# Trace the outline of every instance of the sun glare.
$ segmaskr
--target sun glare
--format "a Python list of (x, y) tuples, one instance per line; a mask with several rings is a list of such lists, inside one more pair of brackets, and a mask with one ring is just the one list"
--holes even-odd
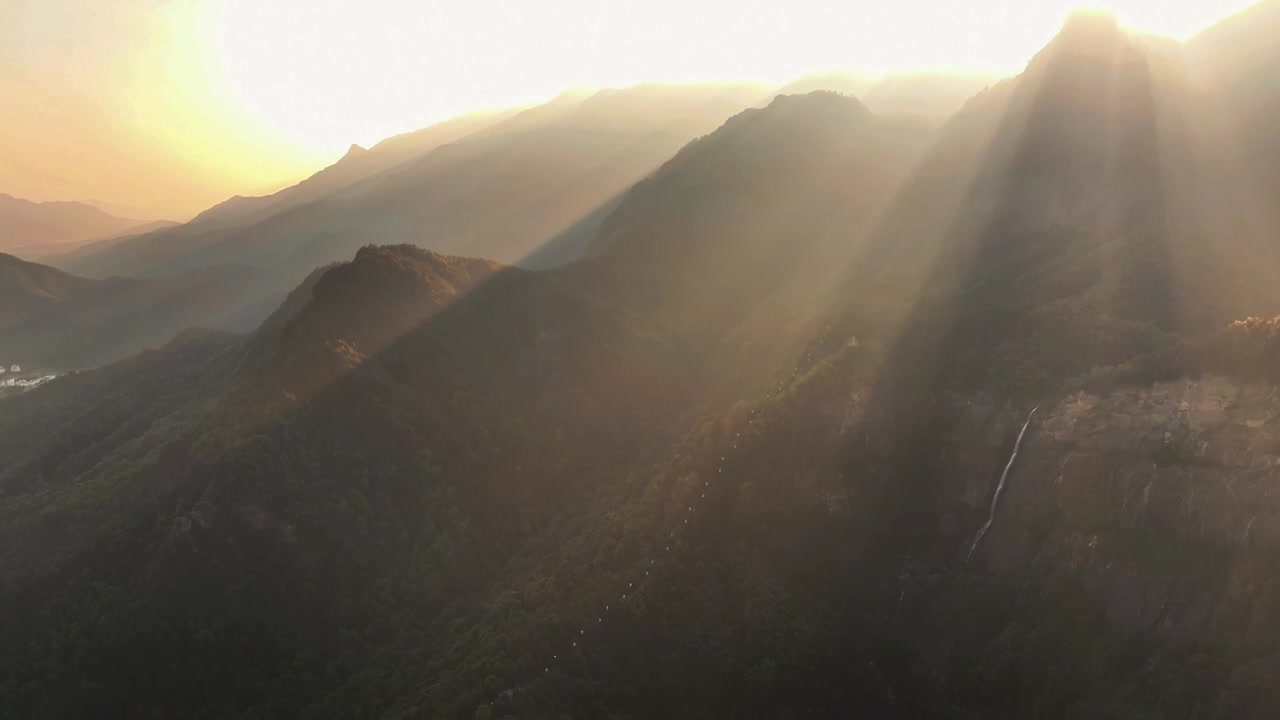
[[(542, 101), (570, 86), (618, 86), (647, 81), (735, 81), (780, 82), (812, 70), (841, 67), (872, 73), (948, 68), (1016, 72), (1079, 4), (1069, 1), (979, 0), (961, 5), (930, 0), (837, 3), (826, 0), (799, 0), (784, 4), (754, 0), (652, 1), (644, 3), (601, 3), (594, 0), (551, 0), (537, 3), (371, 0), (358, 3), (329, 0), (222, 0), (214, 30), (225, 74), (243, 102), (282, 130), (327, 153), (342, 152), (352, 141), (364, 144), (472, 109)], [(1114, 11), (1127, 26), (1185, 38), (1233, 9), (1216, 0), (1117, 0), (1098, 6)]]

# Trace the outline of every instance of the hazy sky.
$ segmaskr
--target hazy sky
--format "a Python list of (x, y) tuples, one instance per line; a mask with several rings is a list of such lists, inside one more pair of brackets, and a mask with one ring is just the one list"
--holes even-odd
[[(1053, 0), (847, 0), (0, 0), (0, 90), (6, 100), (0, 119), (0, 191), (34, 199), (93, 199), (141, 215), (185, 216), (233, 194), (264, 191), (318, 168), (355, 143), (365, 144), (473, 109), (541, 101), (571, 86), (622, 86), (645, 81), (747, 80), (778, 83), (813, 70), (848, 68), (878, 73), (942, 68), (1016, 72), (1051, 37), (1077, 2)], [(1112, 9), (1131, 27), (1186, 38), (1249, 0), (1111, 0), (1092, 4)]]

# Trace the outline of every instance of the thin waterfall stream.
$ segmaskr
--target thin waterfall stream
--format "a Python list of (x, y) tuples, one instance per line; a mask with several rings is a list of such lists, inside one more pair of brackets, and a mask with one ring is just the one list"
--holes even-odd
[(1014, 463), (1020, 448), (1021, 443), (1034, 414), (1038, 409), (1037, 405), (1029, 414), (1017, 437), (1013, 450), (999, 480), (992, 499), (988, 519), (976, 536), (966, 557), (966, 564), (971, 560), (981, 542), (992, 525), (996, 516), (998, 505), (1007, 481), (1009, 473)]

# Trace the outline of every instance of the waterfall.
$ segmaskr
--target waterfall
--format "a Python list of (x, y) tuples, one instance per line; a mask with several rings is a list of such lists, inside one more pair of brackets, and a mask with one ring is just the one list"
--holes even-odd
[(1016, 458), (1026, 431), (1038, 406), (1036, 406), (1029, 414), (1017, 437), (1013, 450), (1003, 471), (993, 496), (987, 521), (979, 531), (973, 542), (966, 558), (966, 564), (971, 560), (979, 545), (994, 522), (999, 502), (1010, 471)]

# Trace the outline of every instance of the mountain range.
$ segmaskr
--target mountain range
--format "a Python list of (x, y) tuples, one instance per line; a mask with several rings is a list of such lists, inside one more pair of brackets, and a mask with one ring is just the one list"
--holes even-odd
[[(727, 117), (758, 100), (758, 88), (642, 87), (585, 96), (571, 95), (519, 112), (463, 119), (379, 144), (367, 152), (355, 146), (337, 163), (296, 186), (262, 199), (235, 199), (202, 214), (192, 223), (54, 262), (61, 268), (89, 276), (120, 274), (158, 275), (225, 262), (247, 262), (289, 277), (290, 286), (316, 266), (345, 257), (366, 242), (411, 242), (444, 251), (460, 251), (503, 261), (542, 265), (564, 262), (576, 256), (575, 234), (586, 234), (601, 208), (690, 140), (713, 129)], [(529, 257), (544, 245), (565, 245), (540, 263)]]
[[(742, 109), (766, 103), (774, 96), (757, 86), (648, 86), (590, 93), (568, 93), (542, 106), (465, 116), (384, 141), (367, 150), (355, 145), (339, 161), (301, 182), (268, 196), (230, 198), (182, 224), (157, 223), (59, 245), (26, 246), (14, 252), (79, 276), (103, 279), (118, 277), (175, 278), (189, 272), (239, 266), (253, 269), (251, 282), (237, 286), (236, 292), (208, 303), (209, 316), (183, 314), (185, 322), (241, 332), (259, 320), (313, 269), (345, 258), (366, 242), (410, 243), (440, 251), (480, 256), (535, 269), (561, 265), (585, 254), (600, 225), (628, 189), (692, 139), (705, 134)], [(983, 76), (913, 75), (865, 82), (882, 112), (924, 129), (955, 109), (966, 94), (991, 79)], [(849, 90), (853, 79), (839, 74), (806, 76), (782, 89), (827, 88)], [(81, 366), (86, 358), (110, 359), (151, 345), (124, 342), (114, 354), (101, 355), (91, 348), (77, 357), (50, 357), (56, 365)]]
[[(1021, 73), (974, 94), (942, 123), (822, 89), (760, 101), (755, 89), (639, 87), (473, 119), (350, 154), (316, 177), (271, 197), (230, 201), (187, 224), (57, 259), (64, 271), (3, 258), (0, 321), (54, 328), (80, 338), (108, 324), (87, 310), (166, 307), (171, 324), (148, 326), (144, 352), (0, 401), (0, 715), (19, 717), (504, 717), (1267, 718), (1280, 711), (1271, 670), (1280, 667), (1274, 558), (1280, 550), (1280, 507), (1271, 491), (1280, 462), (1280, 324), (1280, 193), (1270, 161), (1280, 133), (1263, 120), (1280, 91), (1261, 71), (1280, 57), (1273, 1), (1185, 43), (1128, 32), (1107, 14), (1077, 13)], [(223, 321), (176, 333), (198, 315)], [(119, 311), (114, 327), (143, 327)]]
[(17, 252), (34, 257), (45, 257), (67, 252), (87, 242), (156, 229), (166, 224), (162, 222), (150, 223), (111, 215), (94, 206), (77, 202), (32, 202), (0, 193), (0, 252)]

